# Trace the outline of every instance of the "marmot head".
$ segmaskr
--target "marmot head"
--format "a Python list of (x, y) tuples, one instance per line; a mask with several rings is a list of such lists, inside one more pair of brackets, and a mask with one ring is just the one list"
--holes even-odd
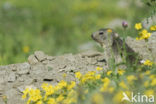
[(113, 30), (109, 28), (104, 28), (106, 29), (101, 29), (95, 32), (91, 35), (92, 39), (99, 43), (102, 47), (112, 46), (110, 45), (112, 45), (115, 38), (118, 38), (118, 34), (113, 31)]

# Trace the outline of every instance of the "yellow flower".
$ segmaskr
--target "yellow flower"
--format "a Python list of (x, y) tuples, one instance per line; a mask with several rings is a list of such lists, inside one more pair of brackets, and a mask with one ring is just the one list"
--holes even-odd
[(23, 52), (26, 53), (28, 53), (30, 49), (29, 46), (24, 46), (23, 48)]
[(64, 98), (64, 97), (61, 93), (56, 99), (57, 104), (58, 102), (62, 102)]
[(3, 101), (7, 104), (7, 96), (3, 95), (2, 97)]
[(133, 75), (129, 75), (128, 77), (127, 75), (127, 79), (130, 84), (132, 84), (133, 81), (138, 79)]
[(81, 83), (83, 84), (88, 81), (93, 81), (101, 77), (100, 75), (95, 75), (96, 72), (94, 71), (88, 71), (86, 74), (81, 77)]
[(119, 68), (117, 73), (120, 75), (123, 75), (125, 72), (125, 70), (120, 69)]
[(63, 80), (62, 80), (58, 83), (57, 87), (58, 86), (61, 88), (63, 88), (67, 86), (67, 82)]
[(126, 85), (123, 81), (119, 83), (119, 86), (123, 88), (124, 89), (128, 89), (127, 85)]
[(43, 104), (43, 102), (41, 100), (36, 103), (37, 104)]
[(54, 98), (50, 98), (47, 103), (48, 104), (57, 104)]
[(140, 35), (145, 34), (147, 34), (149, 32), (145, 29), (143, 29), (140, 33)]
[(99, 71), (104, 69), (101, 67), (97, 67), (96, 70)]
[[(74, 103), (75, 104), (77, 101), (77, 99), (73, 97), (68, 97), (70, 98), (66, 97), (68, 98), (64, 99), (62, 104), (73, 104)], [(52, 102), (52, 104), (53, 104), (53, 103)]]
[(68, 91), (69, 90), (75, 87), (76, 83), (77, 82), (71, 81), (71, 85), (70, 83), (67, 87)]
[(22, 99), (25, 99), (26, 98), (29, 91), (29, 88), (26, 88), (23, 92)]
[(148, 70), (147, 70), (145, 73), (145, 75), (148, 75), (152, 72)]
[(103, 84), (103, 85), (100, 89), (101, 92), (107, 92), (108, 90), (108, 85), (110, 84), (107, 83)]
[(102, 82), (105, 83), (109, 83), (110, 82), (109, 78), (105, 77), (106, 78), (102, 79)]
[(94, 71), (88, 71), (88, 74), (87, 72), (85, 76), (94, 76), (96, 72)]
[(108, 90), (110, 93), (114, 93), (113, 92), (115, 88), (113, 87), (109, 87)]
[(98, 93), (95, 93), (92, 97), (92, 104), (103, 104), (104, 103), (104, 99), (102, 94)]
[(63, 100), (62, 104), (73, 104), (74, 103), (75, 104), (77, 101), (76, 97), (77, 99), (77, 94), (75, 90), (71, 89), (73, 90), (70, 90), (68, 94), (64, 100)]
[(154, 78), (151, 83), (151, 86), (156, 86), (156, 78)]
[(156, 77), (156, 75), (154, 74), (152, 74), (148, 77), (151, 79), (155, 79)]
[(1, 97), (4, 99), (8, 99), (7, 98), (5, 95)]
[(149, 81), (148, 80), (144, 82), (144, 87), (148, 87), (149, 85)]
[(154, 90), (151, 89), (147, 90), (143, 93), (149, 97), (151, 95), (155, 96), (154, 95)]
[(110, 81), (107, 77), (103, 79), (102, 78), (103, 85), (100, 89), (101, 92), (107, 92), (108, 90), (108, 88)]
[(47, 98), (47, 96), (54, 94), (55, 90), (55, 88), (53, 86), (46, 83), (43, 83), (42, 86), (41, 86), (44, 91), (45, 91), (45, 95), (44, 100), (48, 99)]
[(30, 89), (29, 94), (29, 99), (34, 102), (35, 102), (41, 99), (42, 98), (41, 93), (39, 89)]
[(136, 37), (136, 40), (142, 40), (138, 37)]
[(146, 60), (143, 64), (147, 66), (152, 66), (153, 64), (154, 63), (149, 60)]
[(98, 74), (95, 76), (95, 80), (96, 78), (97, 80), (101, 78), (101, 76), (102, 75)]
[(156, 25), (154, 25), (150, 27), (151, 32), (152, 31), (155, 31), (156, 29)]
[(76, 72), (75, 75), (76, 78), (80, 79), (82, 76), (83, 75), (79, 72)]
[(46, 83), (43, 83), (41, 87), (44, 89), (45, 88), (50, 84)]
[(122, 102), (123, 94), (123, 93), (124, 92), (120, 91), (118, 92), (114, 95), (113, 100), (114, 104), (118, 104), (118, 103)]
[(151, 35), (151, 33), (150, 33), (145, 29), (144, 29), (139, 33), (139, 37), (136, 38), (136, 40), (148, 39)]
[(135, 25), (135, 29), (139, 30), (142, 29), (142, 24), (140, 23), (136, 23)]
[(110, 29), (108, 29), (107, 32), (111, 33), (113, 31)]
[(107, 74), (108, 76), (112, 74), (112, 71), (107, 71)]

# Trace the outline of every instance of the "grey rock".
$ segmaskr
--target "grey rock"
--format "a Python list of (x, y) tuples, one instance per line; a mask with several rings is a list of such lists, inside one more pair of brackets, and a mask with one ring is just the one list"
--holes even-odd
[(156, 24), (156, 15), (152, 15), (154, 16), (147, 18), (142, 21), (143, 27), (147, 29), (149, 29), (151, 25)]
[(16, 75), (13, 71), (12, 73), (10, 73), (5, 77), (7, 77), (7, 81), (10, 82), (14, 82), (16, 79)]
[(49, 55), (46, 56), (47, 60), (51, 61), (55, 59), (55, 57), (51, 56), (47, 56)]
[(0, 100), (1, 104), (5, 104), (5, 103), (2, 97), (0, 97)]
[(38, 61), (34, 55), (30, 55), (28, 58), (28, 60), (29, 64), (33, 65), (38, 63)]
[(131, 47), (137, 54), (138, 52), (138, 54), (143, 60), (147, 60), (148, 59), (152, 61), (156, 62), (156, 32), (152, 33), (152, 34), (148, 41), (142, 40), (137, 40), (133, 38), (129, 37), (126, 38), (126, 42), (130, 48)]
[(22, 93), (25, 89), (25, 85), (23, 86), (19, 86), (17, 89), (18, 91)]
[(6, 71), (4, 70), (0, 70), (0, 84), (6, 81), (5, 78)]
[(17, 69), (14, 65), (12, 68), (12, 71), (17, 71)]
[(17, 74), (19, 74), (20, 75), (29, 73), (30, 68), (30, 64), (26, 63), (25, 63), (18, 65), (17, 70)]
[(20, 93), (15, 89), (9, 89), (5, 92), (5, 96), (6, 94), (8, 101), (7, 99), (7, 104), (24, 104), (24, 100), (21, 100), (21, 98), (22, 94)]
[(4, 88), (5, 86), (1, 84), (0, 85), (0, 96), (2, 96), (4, 92)]
[(50, 62), (49, 60), (46, 60), (42, 61), (43, 64), (46, 65)]
[(41, 61), (39, 62), (46, 60), (47, 57), (46, 56), (44, 53), (45, 52), (39, 51), (35, 51), (35, 53), (34, 54), (38, 61)]
[(95, 51), (88, 51), (81, 53), (81, 56), (84, 57), (93, 57), (102, 55), (102, 53)]
[(94, 65), (97, 63), (97, 60), (95, 60), (91, 58), (86, 58), (87, 62)]

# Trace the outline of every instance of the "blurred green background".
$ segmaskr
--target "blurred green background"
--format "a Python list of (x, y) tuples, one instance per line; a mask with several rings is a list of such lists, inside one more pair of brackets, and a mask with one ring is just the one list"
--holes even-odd
[[(130, 28), (133, 28), (134, 23), (138, 22), (147, 15), (148, 11), (147, 6), (142, 4), (137, 0), (0, 0), (0, 65), (22, 62), (26, 61), (28, 56), (37, 50), (41, 50), (50, 55), (58, 55), (66, 53), (76, 53), (80, 51), (79, 48), (82, 45), (89, 42), (93, 42), (90, 37), (91, 33), (101, 28), (105, 27), (115, 19), (118, 18), (129, 21), (132, 26), (126, 31), (131, 31), (128, 33), (132, 33)], [(120, 33), (122, 29), (118, 28), (116, 30)], [(135, 35), (134, 33), (129, 35)]]

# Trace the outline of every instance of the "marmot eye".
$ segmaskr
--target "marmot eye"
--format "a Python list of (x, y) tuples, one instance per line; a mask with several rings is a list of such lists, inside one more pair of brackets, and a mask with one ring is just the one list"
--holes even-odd
[(101, 31), (100, 30), (99, 35), (103, 35), (103, 31)]

